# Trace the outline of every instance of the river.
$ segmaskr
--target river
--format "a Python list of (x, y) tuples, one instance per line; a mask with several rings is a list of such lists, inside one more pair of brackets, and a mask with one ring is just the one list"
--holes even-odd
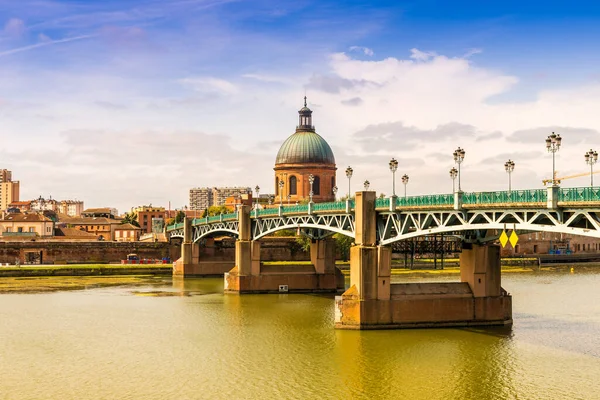
[[(577, 268), (573, 271), (503, 274), (503, 287), (513, 295), (513, 329), (442, 329), (390, 331), (342, 331), (333, 329), (334, 305), (331, 295), (223, 295), (222, 279), (191, 279), (181, 282), (163, 278), (143, 279), (118, 286), (93, 285), (83, 290), (0, 294), (0, 399), (405, 399), (600, 399), (600, 269)], [(435, 280), (456, 280), (455, 276)]]

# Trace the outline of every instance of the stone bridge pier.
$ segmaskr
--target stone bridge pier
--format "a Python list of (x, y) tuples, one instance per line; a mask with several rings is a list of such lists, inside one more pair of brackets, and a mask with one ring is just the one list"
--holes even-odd
[(511, 296), (501, 288), (500, 261), (499, 247), (494, 245), (473, 245), (463, 250), (460, 260), (461, 274), (461, 282), (451, 283), (391, 283), (391, 248), (377, 245), (376, 227), (375, 192), (358, 192), (355, 198), (355, 246), (351, 248), (350, 259), (351, 276), (349, 289), (340, 296), (336, 297), (335, 326), (341, 329), (394, 329), (411, 328), (507, 325), (512, 324), (512, 307)]
[(260, 257), (260, 241), (252, 240), (250, 206), (240, 206), (238, 215), (239, 221), (239, 236), (236, 242), (235, 265), (224, 277), (224, 291), (231, 293), (268, 293), (291, 292), (333, 292), (344, 291), (344, 278), (342, 273), (335, 265), (335, 242), (330, 239), (316, 240), (310, 245), (311, 265), (262, 265)]
[(192, 219), (186, 218), (184, 221), (184, 236), (181, 248), (181, 257), (173, 264), (173, 276), (178, 278), (210, 276), (218, 275), (219, 276), (230, 270), (233, 264), (233, 260), (224, 260), (214, 256), (214, 239), (210, 238), (204, 239), (204, 246), (197, 242), (193, 242), (192, 231)]

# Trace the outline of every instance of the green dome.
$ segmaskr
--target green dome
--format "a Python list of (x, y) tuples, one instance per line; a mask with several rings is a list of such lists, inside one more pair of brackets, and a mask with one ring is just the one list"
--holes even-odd
[(335, 164), (335, 159), (332, 151), (329, 145), (322, 137), (312, 130), (297, 130), (294, 134), (289, 137), (282, 145), (277, 155), (275, 164), (293, 164), (312, 163)]

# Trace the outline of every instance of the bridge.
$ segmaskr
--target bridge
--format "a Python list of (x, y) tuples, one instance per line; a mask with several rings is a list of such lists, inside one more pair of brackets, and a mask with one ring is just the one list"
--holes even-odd
[[(236, 293), (265, 293), (286, 290), (299, 292), (322, 291), (341, 291), (344, 287), (343, 277), (335, 265), (335, 248), (330, 236), (336, 233), (354, 238), (350, 259), (350, 288), (336, 298), (336, 327), (350, 329), (374, 329), (441, 326), (504, 325), (512, 323), (512, 297), (501, 287), (499, 246), (493, 244), (501, 230), (513, 230), (519, 232), (553, 232), (596, 237), (600, 238), (600, 187), (564, 188), (552, 186), (544, 189), (491, 192), (457, 192), (450, 194), (379, 198), (371, 191), (356, 192), (355, 200), (294, 205), (282, 205), (266, 208), (240, 206), (235, 213), (192, 219), (166, 227), (168, 238), (183, 238), (181, 258), (174, 267), (174, 276), (187, 276), (198, 262), (196, 246), (205, 238), (228, 235), (236, 238), (235, 267), (225, 275), (225, 291)], [(443, 233), (461, 237), (465, 246), (461, 255), (461, 283), (392, 284), (390, 280), (391, 270), (391, 243), (416, 237)], [(311, 239), (311, 268), (264, 268), (260, 261), (260, 239), (281, 230), (293, 229)]]

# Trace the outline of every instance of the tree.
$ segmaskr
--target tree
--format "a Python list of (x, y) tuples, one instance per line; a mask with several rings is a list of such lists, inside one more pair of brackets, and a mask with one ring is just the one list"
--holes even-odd
[(184, 222), (186, 215), (184, 211), (180, 210), (179, 210), (176, 215), (175, 218), (175, 223), (179, 223)]
[(141, 227), (140, 226), (137, 220), (137, 214), (132, 211), (131, 213), (126, 213), (125, 216), (121, 222), (121, 224), (126, 224), (128, 223), (137, 227)]
[(228, 214), (232, 212), (232, 210), (226, 206), (222, 205), (220, 206), (211, 206), (207, 209), (205, 209), (201, 216), (201, 218), (205, 218), (207, 216), (216, 216), (222, 214)]
[(350, 254), (350, 249), (354, 243), (354, 238), (341, 234), (337, 233), (333, 236), (336, 244), (336, 248), (339, 253), (344, 261), (348, 261)]
[(310, 251), (311, 243), (312, 242), (310, 238), (304, 235), (297, 235), (295, 240), (297, 244), (301, 247), (303, 251), (307, 252)]

